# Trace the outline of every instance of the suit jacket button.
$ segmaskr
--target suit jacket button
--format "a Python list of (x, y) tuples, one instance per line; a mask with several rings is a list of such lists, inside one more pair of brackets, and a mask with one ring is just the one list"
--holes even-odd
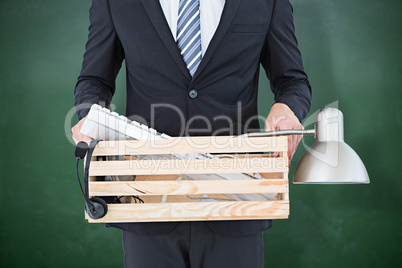
[(189, 94), (188, 92), (190, 98), (193, 99), (195, 99), (198, 95), (198, 94), (197, 90), (193, 89), (190, 91), (189, 90)]

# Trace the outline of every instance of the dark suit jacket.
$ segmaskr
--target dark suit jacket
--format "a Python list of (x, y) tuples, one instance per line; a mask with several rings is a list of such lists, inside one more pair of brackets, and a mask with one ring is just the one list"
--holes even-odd
[[(219, 26), (193, 79), (190, 75), (174, 40), (158, 0), (93, 0), (90, 15), (89, 35), (81, 73), (75, 91), (75, 103), (79, 119), (86, 115), (91, 104), (98, 103), (109, 106), (115, 89), (115, 80), (124, 59), (127, 70), (127, 116), (142, 121), (160, 131), (172, 136), (191, 135), (235, 134), (259, 130), (257, 106), (257, 95), (260, 62), (271, 82), (271, 89), (275, 95), (276, 102), (286, 103), (301, 121), (309, 111), (311, 96), (310, 86), (303, 68), (301, 57), (294, 32), (292, 8), (288, 0), (227, 0), (224, 9)], [(270, 228), (271, 221), (254, 221), (210, 222), (211, 229), (219, 233), (229, 235), (245, 235)], [(119, 224), (119, 228), (148, 234), (169, 232), (176, 223), (147, 223), (145, 224)], [(193, 89), (199, 94), (193, 99), (188, 93)], [(201, 114), (205, 119), (193, 119)], [(207, 127), (206, 120), (210, 122), (210, 128)], [(231, 127), (230, 120), (235, 126)]]

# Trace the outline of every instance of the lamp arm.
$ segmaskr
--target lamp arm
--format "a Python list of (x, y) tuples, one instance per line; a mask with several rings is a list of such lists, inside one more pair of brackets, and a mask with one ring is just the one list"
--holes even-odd
[(246, 137), (270, 137), (274, 136), (291, 135), (314, 135), (316, 134), (316, 130), (314, 129), (305, 130), (293, 129), (289, 129), (287, 130), (283, 130), (264, 132), (257, 132), (249, 133), (241, 135), (239, 136)]

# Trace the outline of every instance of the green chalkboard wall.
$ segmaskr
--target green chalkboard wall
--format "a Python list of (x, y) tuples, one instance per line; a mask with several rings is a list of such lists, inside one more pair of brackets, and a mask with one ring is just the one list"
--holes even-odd
[[(370, 185), (290, 185), (291, 215), (289, 219), (274, 221), (274, 228), (264, 234), (266, 267), (402, 267), (402, 186), (399, 166), (402, 160), (400, 135), (402, 128), (400, 73), (402, 69), (402, 0), (293, 0), (295, 22), (300, 47), (314, 92), (311, 114), (328, 105), (337, 105), (345, 117), (345, 139), (359, 154), (367, 167), (371, 180)], [(0, 239), (0, 267), (123, 267), (123, 257), (120, 232), (116, 229), (107, 229), (101, 224), (87, 224), (83, 217), (83, 200), (76, 181), (73, 152), (74, 147), (65, 136), (65, 122), (76, 123), (72, 110), (74, 84), (79, 73), (87, 35), (89, 0), (0, 0), (0, 105), (1, 109), (0, 128), (1, 132)], [(272, 102), (268, 81), (261, 77), (260, 111), (265, 117)], [(118, 112), (125, 113), (124, 73), (120, 73), (114, 104)], [(298, 162), (306, 149), (302, 144), (293, 161)], [(306, 137), (303, 142), (308, 146), (315, 140)], [(304, 126), (312, 127), (311, 120)], [(291, 169), (291, 177), (295, 168), (294, 163)]]

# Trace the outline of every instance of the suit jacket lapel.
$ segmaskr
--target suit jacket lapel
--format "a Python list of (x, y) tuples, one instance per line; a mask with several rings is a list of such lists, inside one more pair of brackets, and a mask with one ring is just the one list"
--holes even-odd
[(216, 31), (198, 68), (194, 75), (193, 80), (199, 75), (208, 63), (211, 58), (227, 32), (234, 18), (239, 6), (240, 0), (226, 0), (226, 2), (222, 14), (220, 22)]
[[(171, 33), (171, 31), (167, 23), (161, 7), (158, 0), (141, 0), (143, 5), (159, 36), (170, 54), (183, 74), (190, 80), (191, 76), (176, 44)], [(193, 81), (201, 73), (213, 55), (229, 28), (234, 18), (239, 6), (241, 0), (226, 0), (225, 6), (222, 15), (219, 25), (200, 64), (193, 78)]]
[(191, 79), (191, 76), (177, 46), (171, 33), (171, 31), (167, 23), (161, 7), (158, 0), (142, 0), (142, 3), (145, 9), (157, 32), (168, 51), (179, 68), (185, 76), (189, 79)]

